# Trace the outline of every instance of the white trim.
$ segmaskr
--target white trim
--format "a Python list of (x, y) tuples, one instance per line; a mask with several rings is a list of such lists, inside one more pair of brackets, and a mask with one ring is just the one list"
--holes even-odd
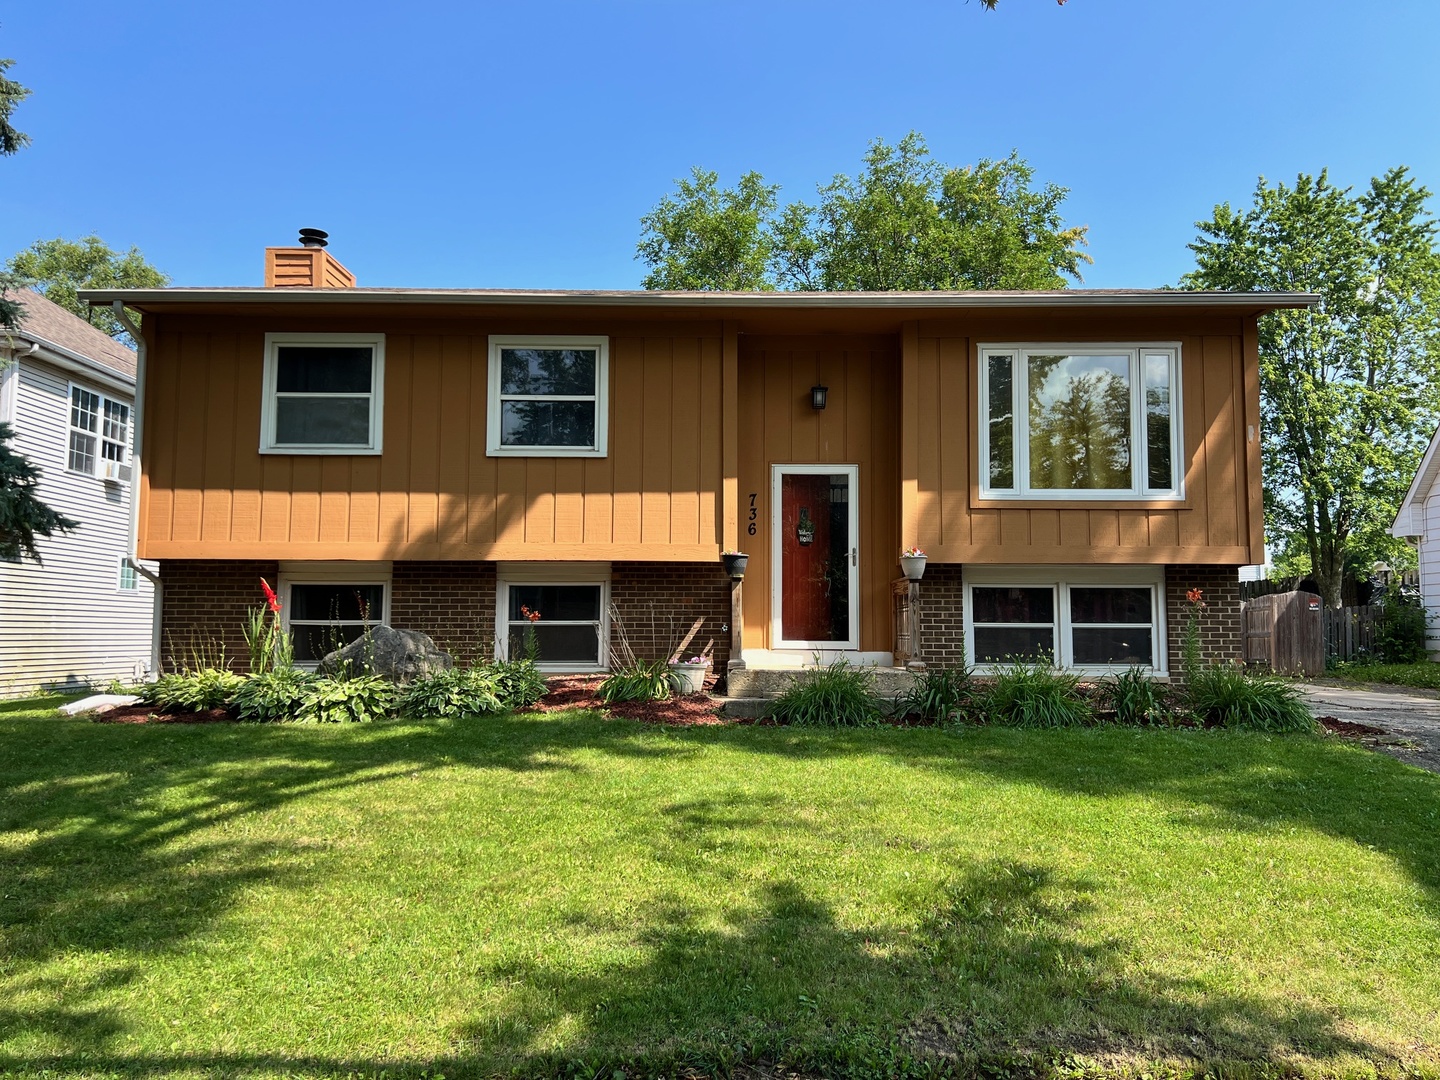
[[(980, 498), (1001, 501), (1023, 501), (1184, 500), (1184, 454), (1181, 343), (1173, 342), (1090, 343), (1040, 342), (982, 343), (977, 346), (978, 412), (977, 424)], [(1028, 355), (1121, 356), (1128, 357), (1131, 401), (1131, 487), (1123, 489), (1057, 489), (1031, 488), (1029, 478)], [(1148, 485), (1148, 429), (1145, 412), (1145, 355), (1167, 354), (1170, 360), (1170, 424), (1172, 488), (1155, 490)], [(1003, 490), (990, 487), (989, 359), (993, 355), (1012, 357), (1012, 442), (1014, 487)]]
[[(797, 650), (827, 652), (858, 649), (860, 632), (859, 583), (859, 560), (861, 556), (859, 534), (859, 466), (854, 464), (773, 464), (771, 484), (771, 632), (772, 650)], [(848, 506), (851, 552), (848, 587), (850, 628), (850, 637), (844, 641), (814, 641), (788, 640), (782, 637), (783, 611), (782, 480), (784, 474), (817, 475), (833, 475), (842, 473), (849, 477)]]
[[(345, 584), (382, 586), (382, 610), (378, 616), (370, 619), (370, 625), (390, 625), (393, 588), (393, 564), (388, 562), (356, 562), (281, 562), (275, 588), (281, 602), (281, 625), (287, 632), (291, 632), (292, 588), (296, 585), (326, 585)], [(297, 661), (295, 666), (309, 671), (319, 665), (318, 661)], [(333, 620), (303, 620), (300, 626), (329, 625)], [(257, 579), (256, 590), (259, 595), (259, 583)], [(352, 621), (343, 625), (354, 625)]]
[[(508, 612), (508, 589), (511, 584), (564, 586), (571, 585), (591, 585), (600, 587), (597, 664), (547, 663), (542, 659), (535, 664), (540, 670), (558, 674), (592, 673), (606, 671), (609, 665), (611, 567), (608, 563), (536, 562), (497, 563), (494, 655), (497, 660), (508, 660), (509, 621)], [(588, 621), (541, 620), (548, 623), (562, 625), (589, 625)]]
[[(133, 403), (96, 390), (85, 384), (72, 381), (67, 382), (65, 440), (63, 448), (66, 473), (128, 486), (131, 480), (124, 475), (111, 477), (103, 475), (104, 463), (109, 462), (128, 472), (132, 470), (132, 453), (131, 446), (134, 418)], [(73, 422), (74, 396), (77, 389), (98, 399), (96, 415), (96, 428), (93, 432), (75, 427)], [(71, 438), (75, 433), (91, 437), (95, 440), (92, 469), (88, 471), (71, 467)], [(123, 440), (110, 439), (103, 435), (107, 406), (113, 404), (125, 409), (125, 434)], [(104, 447), (107, 443), (121, 447), (121, 458), (117, 461), (104, 455)]]
[[(1157, 676), (1168, 675), (1168, 638), (1165, 607), (1165, 571), (1162, 565), (1085, 566), (967, 566), (962, 570), (963, 592), (963, 623), (966, 665), (975, 666), (972, 589), (976, 587), (1023, 587), (1049, 586), (1054, 587), (1054, 629), (1057, 655), (1054, 659), (1057, 667), (1087, 675), (1119, 674), (1134, 665), (1077, 665), (1072, 662), (1073, 641), (1068, 599), (1069, 586), (1145, 587), (1151, 589), (1154, 664), (1141, 668)], [(989, 672), (1005, 666), (998, 664), (980, 665), (981, 670)], [(1139, 626), (1147, 624), (1106, 624), (1120, 626)], [(1043, 626), (1048, 624), (1013, 624)]]
[[(293, 333), (269, 333), (265, 334), (260, 443), (259, 452), (263, 454), (286, 455), (372, 456), (383, 453), (383, 406), (385, 338), (384, 334), (297, 332)], [(365, 444), (279, 444), (275, 441), (276, 389), (279, 346), (346, 345), (371, 347), (372, 353), (371, 389), (369, 394), (308, 394), (300, 396), (369, 397), (369, 441)]]
[[(489, 340), (488, 361), (487, 424), (487, 456), (506, 457), (547, 457), (602, 458), (608, 455), (608, 436), (609, 338), (605, 336), (583, 335), (490, 335)], [(505, 348), (556, 349), (592, 349), (596, 351), (595, 393), (591, 395), (502, 395), (500, 352)], [(502, 401), (526, 398), (541, 400), (566, 401), (593, 401), (595, 409), (594, 445), (588, 447), (570, 446), (509, 446), (502, 444)]]
[(16, 417), (18, 374), (20, 363), (18, 358), (8, 358), (0, 361), (0, 423), (14, 424)]

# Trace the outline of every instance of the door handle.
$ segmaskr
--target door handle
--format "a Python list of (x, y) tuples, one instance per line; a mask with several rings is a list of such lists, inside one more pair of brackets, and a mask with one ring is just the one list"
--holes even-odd
[(852, 547), (851, 555), (852, 567), (858, 566), (858, 548)]

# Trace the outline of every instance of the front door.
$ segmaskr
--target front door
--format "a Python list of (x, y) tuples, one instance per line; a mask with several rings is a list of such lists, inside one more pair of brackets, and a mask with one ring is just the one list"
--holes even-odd
[(839, 465), (776, 465), (773, 472), (772, 515), (775, 531), (772, 550), (772, 647), (779, 649), (858, 649), (858, 467)]

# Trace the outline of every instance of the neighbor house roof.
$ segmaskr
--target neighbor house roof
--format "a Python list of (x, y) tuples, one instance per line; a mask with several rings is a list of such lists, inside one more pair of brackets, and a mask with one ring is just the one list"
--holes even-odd
[(15, 337), (34, 342), (76, 359), (90, 362), (121, 376), (133, 383), (136, 372), (136, 353), (81, 318), (30, 289), (21, 289), (16, 296), (23, 309), (19, 329), (9, 332)]
[(1401, 537), (1416, 537), (1423, 533), (1425, 524), (1423, 506), (1440, 475), (1440, 430), (1437, 430), (1430, 442), (1389, 531), (1393, 535)]

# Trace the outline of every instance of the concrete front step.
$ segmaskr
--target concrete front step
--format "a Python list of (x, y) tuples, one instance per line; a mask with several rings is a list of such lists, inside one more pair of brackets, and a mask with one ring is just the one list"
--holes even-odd
[[(730, 699), (753, 700), (765, 700), (772, 699), (795, 684), (798, 678), (816, 669), (776, 669), (746, 668), (728, 671), (727, 676), (727, 695)], [(864, 667), (865, 671), (872, 677), (872, 688), (877, 695), (890, 698), (902, 696), (914, 686), (915, 674), (903, 668)], [(727, 704), (726, 715), (732, 715)]]

